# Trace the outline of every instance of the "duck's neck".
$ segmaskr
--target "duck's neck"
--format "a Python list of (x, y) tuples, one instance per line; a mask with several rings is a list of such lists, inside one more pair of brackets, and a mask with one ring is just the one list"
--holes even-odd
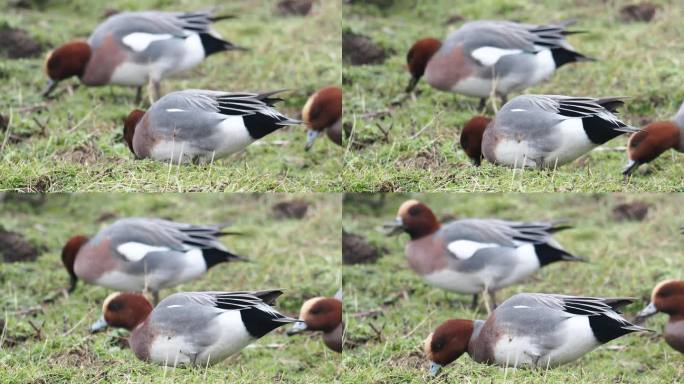
[(481, 336), (482, 328), (486, 321), (483, 320), (473, 320), (473, 331), (469, 342), (467, 351), (471, 358), (477, 362), (481, 362), (486, 360), (486, 341), (478, 342)]

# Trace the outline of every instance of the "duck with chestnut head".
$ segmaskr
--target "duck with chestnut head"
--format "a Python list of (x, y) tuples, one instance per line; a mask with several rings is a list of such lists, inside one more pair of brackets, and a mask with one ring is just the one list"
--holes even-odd
[(395, 221), (387, 224), (390, 229), (389, 235), (405, 233), (411, 237), (405, 248), (405, 254), (410, 267), (429, 284), (449, 291), (466, 294), (473, 294), (473, 308), (478, 304), (478, 293), (485, 293), (486, 309), (490, 310), (496, 306), (495, 292), (501, 288), (520, 283), (544, 266), (561, 261), (583, 261), (583, 259), (568, 252), (553, 238), (553, 234), (570, 227), (558, 222), (522, 222), (493, 219), (460, 219), (441, 224), (430, 208), (425, 204), (416, 200), (408, 200), (401, 205)]
[(484, 20), (465, 23), (461, 28), (449, 35), (443, 43), (434, 38), (424, 38), (417, 41), (410, 49), (407, 55), (407, 66), (412, 78), (405, 92), (412, 92), (420, 80), (424, 76), (428, 84), (437, 89), (480, 98), (480, 109), (484, 108), (487, 99), (493, 90), (505, 102), (509, 93), (522, 90), (535, 85), (551, 77), (555, 70), (568, 63), (594, 60), (575, 51), (566, 40), (566, 36), (578, 32), (565, 30), (570, 22), (546, 25), (523, 24), (514, 22), (497, 20)]
[(342, 146), (342, 91), (341, 87), (331, 86), (322, 88), (310, 96), (302, 110), (302, 120), (307, 126), (307, 139), (305, 147), (307, 151), (313, 146), (315, 140), (321, 133), (325, 132), (330, 140), (337, 145)]
[(435, 376), (443, 368), (467, 352), (475, 362), (515, 368), (520, 367), (547, 369), (574, 361), (601, 345), (629, 333), (649, 330), (633, 324), (621, 316), (617, 309), (632, 302), (630, 298), (609, 298), (581, 297), (535, 293), (521, 293), (513, 296), (496, 308), (486, 320), (468, 320), (462, 319), (448, 320), (441, 324), (425, 340), (424, 347), (426, 355), (430, 362), (430, 373)]
[(262, 93), (236, 92), (228, 92), (205, 90), (185, 90), (169, 93), (152, 105), (148, 111), (133, 110), (124, 121), (124, 140), (137, 160), (148, 158), (159, 161), (178, 163), (187, 162), (208, 163), (241, 151), (254, 142), (286, 126), (301, 124), (301, 121), (289, 118), (275, 109), (274, 104), (282, 99), (273, 96), (281, 91)]
[(102, 318), (91, 326), (91, 331), (96, 332), (108, 326), (125, 328), (130, 331), (129, 345), (137, 357), (141, 360), (165, 366), (182, 366), (187, 365), (205, 367), (222, 361), (277, 328), (299, 320), (280, 314), (273, 306), (277, 297), (283, 293), (280, 289), (250, 292), (184, 292), (172, 294), (163, 300), (154, 308), (143, 295), (135, 293), (113, 293), (104, 301)]
[(482, 157), (495, 164), (516, 168), (524, 167), (550, 169), (569, 163), (590, 151), (594, 148), (626, 133), (640, 132), (622, 121), (616, 115), (616, 109), (623, 104), (623, 98), (619, 97), (600, 98), (553, 95), (523, 95), (516, 97), (504, 105), (493, 119), (480, 116), (476, 116), (466, 123), (461, 135), (461, 146), (474, 164), (478, 165)]
[(669, 315), (669, 320), (665, 327), (664, 334), (665, 341), (674, 349), (684, 354), (684, 281), (676, 280), (667, 280), (656, 285), (652, 292), (650, 302), (643, 310), (639, 312), (635, 321), (639, 322), (658, 313), (663, 313)]
[(316, 297), (308, 300), (302, 305), (299, 317), (302, 321), (294, 324), (290, 330), (288, 330), (287, 335), (293, 335), (308, 331), (314, 332), (319, 331), (323, 333), (323, 341), (327, 347), (336, 352), (341, 353), (342, 349), (344, 328), (344, 324), (342, 320), (342, 302), (341, 291), (334, 297)]
[(160, 98), (160, 83), (162, 79), (196, 66), (208, 56), (218, 52), (240, 49), (244, 49), (220, 38), (210, 27), (212, 22), (233, 17), (214, 15), (210, 12), (202, 11), (184, 13), (172, 12), (147, 11), (145, 12), (122, 12), (109, 17), (94, 30), (87, 41), (72, 41), (57, 48), (48, 54), (45, 63), (45, 71), (50, 80), (42, 94), (47, 98), (60, 81), (76, 75), (84, 85), (97, 86), (112, 84), (138, 87), (136, 104), (140, 103), (142, 85), (149, 84), (150, 103)]
[(684, 102), (677, 113), (671, 120), (665, 121), (659, 121), (649, 124), (640, 131), (631, 135), (628, 142), (627, 149), (628, 161), (623, 171), (625, 177), (630, 176), (640, 165), (648, 163), (654, 160), (669, 149), (673, 149), (679, 152), (684, 152)]
[(154, 296), (156, 304), (159, 300), (158, 290), (175, 286), (200, 277), (213, 267), (224, 262), (248, 260), (231, 252), (219, 241), (218, 237), (235, 233), (222, 230), (229, 224), (211, 225), (198, 225), (174, 222), (167, 220), (143, 218), (127, 218), (118, 220), (100, 231), (92, 239), (81, 235), (70, 238), (62, 249), (62, 261), (71, 279), (70, 292), (74, 290), (79, 279), (87, 283), (123, 291), (137, 291), (150, 290)]

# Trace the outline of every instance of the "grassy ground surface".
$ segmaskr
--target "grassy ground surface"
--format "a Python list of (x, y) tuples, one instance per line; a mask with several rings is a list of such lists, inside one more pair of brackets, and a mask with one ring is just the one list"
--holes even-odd
[[(340, 189), (341, 149), (327, 140), (320, 140), (308, 154), (303, 151), (306, 135), (304, 126), (289, 127), (266, 137), (240, 153), (206, 166), (186, 165), (176, 166), (150, 161), (135, 161), (122, 139), (123, 119), (134, 107), (134, 89), (125, 87), (78, 87), (73, 95), (63, 94), (56, 100), (45, 102), (39, 94), (47, 79), (42, 71), (43, 57), (32, 59), (12, 60), (0, 59), (0, 114), (10, 119), (8, 133), (0, 133), (0, 190), (43, 191), (279, 191), (327, 191)], [(163, 92), (192, 88), (238, 91), (288, 90), (278, 108), (290, 116), (297, 117), (310, 94), (323, 86), (341, 83), (341, 45), (340, 40), (341, 0), (317, 1), (310, 15), (305, 17), (284, 17), (276, 13), (276, 0), (244, 0), (225, 2), (206, 0), (122, 0), (108, 1), (72, 0), (68, 1), (52, 1), (43, 9), (17, 9), (4, 2), (0, 6), (0, 24), (25, 29), (48, 49), (77, 38), (86, 38), (103, 17), (106, 10), (171, 10), (175, 11), (205, 9), (220, 3), (219, 13), (236, 15), (237, 19), (218, 22), (213, 26), (223, 37), (235, 43), (252, 49), (248, 52), (232, 52), (216, 54), (192, 70), (162, 83)], [(74, 77), (61, 86), (78, 84)]]
[[(418, 98), (406, 100), (399, 108), (389, 104), (400, 97), (409, 80), (404, 61), (409, 47), (419, 38), (431, 36), (441, 39), (464, 23), (444, 24), (452, 15), (461, 15), (465, 20), (504, 19), (535, 23), (544, 23), (570, 19), (577, 19), (575, 29), (589, 32), (568, 38), (579, 52), (601, 60), (594, 63), (579, 63), (560, 68), (550, 81), (529, 89), (526, 93), (589, 96), (630, 96), (621, 115), (625, 121), (639, 127), (650, 121), (670, 118), (684, 99), (684, 43), (683, 6), (680, 1), (654, 0), (660, 8), (651, 22), (623, 23), (620, 19), (620, 7), (635, 2), (627, 0), (609, 1), (563, 0), (531, 2), (526, 0), (436, 1), (397, 0), (391, 8), (380, 8), (358, 2), (344, 8), (343, 29), (368, 35), (390, 53), (383, 65), (344, 66), (345, 122), (353, 124), (355, 141), (365, 144), (360, 150), (353, 144), (345, 154), (343, 178), (346, 191), (522, 191), (684, 191), (684, 158), (678, 153), (666, 153), (654, 162), (647, 174), (636, 172), (629, 182), (624, 184), (621, 171), (627, 159), (624, 153), (626, 137), (617, 138), (604, 147), (610, 150), (595, 151), (554, 171), (527, 170), (523, 173), (485, 163), (479, 168), (473, 167), (458, 144), (461, 128), (468, 119), (477, 113), (478, 99), (436, 91), (423, 81), (418, 84)], [(491, 104), (487, 113), (492, 114)]]
[[(484, 311), (474, 312), (469, 309), (471, 297), (467, 295), (445, 294), (442, 290), (428, 286), (408, 266), (402, 251), (408, 237), (387, 238), (376, 230), (383, 222), (394, 218), (398, 207), (409, 195), (388, 195), (383, 205), (372, 208), (362, 200), (380, 201), (377, 197), (356, 197), (344, 203), (343, 226), (346, 231), (367, 236), (372, 243), (386, 248), (389, 252), (374, 265), (344, 266), (345, 316), (349, 338), (359, 346), (345, 353), (343, 364), (346, 383), (405, 383), (409, 382), (468, 383), (516, 382), (520, 383), (678, 383), (684, 380), (684, 356), (670, 348), (660, 336), (644, 334), (625, 336), (598, 348), (577, 361), (549, 371), (509, 370), (475, 363), (466, 354), (448, 367), (436, 381), (428, 380), (428, 365), (422, 353), (423, 341), (441, 322), (450, 318), (486, 318)], [(518, 220), (569, 219), (574, 228), (555, 235), (565, 248), (588, 259), (589, 263), (553, 264), (544, 268), (526, 283), (499, 291), (499, 302), (519, 292), (543, 292), (575, 295), (628, 296), (640, 298), (624, 310), (628, 318), (641, 309), (655, 284), (666, 278), (684, 278), (681, 267), (683, 238), (678, 229), (683, 223), (683, 197), (678, 195), (631, 194), (527, 194), (467, 194), (411, 195), (432, 207), (438, 217), (448, 213), (459, 217), (494, 217)], [(611, 209), (618, 203), (638, 201), (653, 204), (644, 222), (617, 222), (612, 218)], [(645, 323), (650, 328), (661, 332), (667, 318), (659, 315)], [(376, 317), (367, 315), (378, 310)]]
[[(251, 258), (252, 263), (233, 263), (216, 266), (204, 278), (161, 292), (163, 298), (175, 291), (264, 289), (280, 287), (285, 290), (276, 307), (290, 315), (297, 315), (303, 300), (320, 295), (333, 295), (340, 285), (340, 223), (341, 209), (341, 196), (336, 194), (280, 195), (212, 195), (206, 194), (153, 196), (148, 194), (89, 194), (85, 195), (51, 195), (40, 207), (13, 201), (0, 203), (0, 221), (6, 229), (22, 233), (33, 243), (46, 249), (35, 262), (4, 263), (0, 268), (0, 310), (7, 325), (0, 343), (0, 382), (5, 383), (122, 383), (161, 382), (296, 383), (333, 382), (339, 373), (339, 355), (328, 350), (318, 336), (286, 337), (283, 326), (233, 357), (208, 369), (166, 369), (137, 360), (131, 350), (118, 345), (119, 337), (126, 335), (125, 331), (111, 330), (91, 336), (87, 327), (100, 316), (102, 300), (111, 292), (106, 288), (80, 284), (70, 297), (58, 296), (54, 302), (45, 304), (44, 300), (68, 285), (67, 275), (61, 264), (60, 255), (62, 244), (71, 236), (79, 233), (92, 234), (118, 216), (145, 215), (198, 223), (212, 223), (235, 220), (234, 229), (245, 232), (246, 236), (225, 238), (224, 242), (236, 253)], [(275, 220), (269, 211), (274, 203), (300, 197), (312, 204), (303, 220)], [(17, 345), (9, 345), (10, 340), (19, 340)]]

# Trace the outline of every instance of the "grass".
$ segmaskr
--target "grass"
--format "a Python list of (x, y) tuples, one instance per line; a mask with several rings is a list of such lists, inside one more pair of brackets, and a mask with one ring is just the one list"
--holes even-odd
[[(309, 153), (303, 151), (306, 135), (304, 126), (289, 127), (266, 137), (240, 153), (206, 166), (165, 164), (148, 160), (136, 161), (123, 141), (123, 119), (133, 108), (135, 89), (124, 87), (78, 87), (73, 94), (63, 94), (56, 100), (44, 101), (39, 94), (47, 79), (42, 70), (43, 57), (32, 59), (0, 60), (0, 113), (11, 120), (6, 133), (0, 133), (0, 190), (35, 191), (43, 192), (100, 191), (334, 191), (340, 190), (341, 149), (327, 140), (319, 140)], [(192, 70), (162, 82), (163, 92), (192, 88), (238, 91), (255, 91), (289, 89), (278, 109), (290, 116), (297, 117), (309, 95), (323, 86), (341, 83), (341, 45), (340, 40), (341, 0), (317, 1), (311, 15), (304, 17), (283, 17), (276, 12), (276, 0), (240, 0), (222, 3), (218, 13), (237, 15), (236, 19), (217, 22), (213, 27), (230, 42), (251, 48), (250, 52), (228, 52), (214, 55)], [(216, 6), (217, 2), (209, 0), (126, 0), (106, 1), (73, 0), (57, 2), (28, 10), (0, 4), (0, 24), (27, 29), (29, 34), (47, 47), (55, 47), (77, 38), (87, 38), (107, 9), (130, 10), (197, 10)], [(78, 84), (77, 79), (73, 78), (60, 86)]]
[[(137, 360), (131, 350), (118, 345), (118, 340), (126, 331), (112, 330), (91, 336), (87, 327), (100, 316), (102, 300), (111, 292), (106, 288), (80, 283), (75, 292), (68, 297), (58, 296), (52, 304), (43, 301), (68, 285), (68, 277), (61, 264), (60, 255), (62, 244), (75, 233), (92, 234), (112, 220), (111, 215), (162, 217), (194, 223), (213, 223), (234, 220), (234, 229), (245, 232), (246, 236), (225, 238), (224, 242), (236, 253), (250, 258), (253, 263), (233, 263), (216, 266), (203, 278), (161, 292), (163, 298), (175, 291), (283, 288), (285, 293), (275, 306), (285, 313), (296, 316), (303, 301), (314, 296), (332, 296), (341, 284), (340, 265), (340, 221), (329, 218), (341, 216), (341, 196), (336, 194), (270, 195), (170, 194), (82, 194), (48, 195), (41, 206), (18, 200), (24, 196), (12, 196), (0, 205), (0, 221), (6, 229), (22, 233), (33, 243), (45, 249), (36, 262), (3, 263), (0, 272), (0, 312), (7, 325), (0, 343), (0, 383), (54, 383), (91, 382), (114, 383), (169, 382), (177, 383), (206, 382), (252, 383), (256, 382), (291, 383), (333, 382), (339, 374), (340, 355), (327, 349), (318, 336), (287, 337), (283, 326), (227, 360), (207, 369), (164, 368)], [(270, 207), (278, 201), (302, 198), (312, 204), (303, 220), (277, 220), (271, 217)], [(28, 339), (13, 347), (7, 343), (10, 339)]]
[[(443, 25), (450, 16), (458, 13), (467, 20), (488, 19), (504, 19), (535, 23), (543, 23), (576, 18), (574, 29), (588, 32), (572, 36), (568, 39), (578, 51), (600, 60), (594, 63), (580, 63), (561, 67), (549, 81), (528, 89), (525, 93), (589, 96), (630, 96), (620, 115), (627, 122), (640, 127), (651, 121), (671, 118), (684, 100), (684, 73), (680, 70), (684, 64), (684, 26), (680, 21), (684, 15), (684, 6), (677, 0), (654, 0), (661, 7), (651, 22), (622, 23), (619, 17), (620, 7), (634, 2), (630, 0), (603, 2), (579, 0), (549, 0), (537, 2), (522, 0), (483, 0), (475, 2), (442, 0), (428, 1), (397, 0), (392, 7), (378, 7), (366, 4), (345, 5), (342, 29), (368, 35), (390, 53), (383, 65), (343, 66), (345, 121), (354, 127), (353, 139), (364, 146), (350, 145), (344, 156), (343, 187), (348, 191), (396, 191), (400, 192), (433, 191), (512, 191), (516, 192), (595, 191), (684, 191), (684, 162), (681, 154), (669, 151), (624, 183), (621, 171), (626, 161), (624, 150), (626, 137), (618, 138), (572, 163), (551, 171), (537, 170), (516, 171), (484, 162), (482, 167), (473, 167), (458, 143), (461, 127), (471, 117), (477, 113), (478, 99), (433, 90), (423, 81), (419, 82), (417, 98), (407, 100), (398, 108), (390, 107), (390, 103), (399, 99), (409, 80), (405, 59), (409, 47), (419, 38), (430, 36), (442, 39), (462, 24)], [(491, 104), (487, 113), (492, 114)]]
[[(631, 317), (642, 308), (656, 283), (667, 278), (683, 279), (680, 225), (684, 212), (682, 196), (656, 194), (495, 194), (387, 194), (383, 205), (377, 196), (347, 195), (344, 205), (343, 226), (346, 231), (366, 236), (371, 243), (386, 248), (388, 252), (376, 264), (344, 266), (345, 316), (349, 338), (359, 346), (345, 352), (343, 361), (345, 383), (420, 383), (428, 381), (428, 364), (422, 353), (423, 340), (442, 322), (450, 318), (484, 318), (486, 313), (470, 311), (470, 295), (447, 294), (442, 290), (428, 286), (408, 268), (403, 249), (409, 237), (387, 238), (376, 230), (384, 221), (394, 219), (399, 204), (410, 197), (420, 199), (433, 208), (438, 217), (448, 213), (460, 217), (494, 217), (518, 220), (569, 219), (574, 228), (554, 235), (565, 248), (588, 259), (589, 263), (552, 264), (544, 268), (524, 283), (498, 291), (499, 303), (517, 292), (539, 292), (603, 296), (627, 296), (639, 299), (625, 309), (626, 316)], [(497, 382), (534, 383), (678, 383), (684, 380), (683, 355), (669, 347), (658, 334), (632, 334), (613, 341), (589, 353), (577, 361), (551, 370), (506, 369), (474, 363), (466, 354), (447, 367), (434, 383), (492, 383)], [(641, 201), (653, 205), (643, 222), (617, 222), (612, 218), (611, 208), (619, 203)], [(649, 320), (646, 326), (660, 333), (668, 317), (660, 315)], [(379, 310), (378, 316), (358, 315)]]

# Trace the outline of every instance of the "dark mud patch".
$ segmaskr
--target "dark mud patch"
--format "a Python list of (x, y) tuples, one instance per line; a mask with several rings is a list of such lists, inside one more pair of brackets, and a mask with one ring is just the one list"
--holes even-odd
[(99, 151), (90, 145), (80, 145), (72, 149), (66, 150), (62, 150), (55, 153), (53, 159), (61, 162), (65, 162), (85, 164), (89, 164), (93, 163), (97, 161), (99, 157)]
[(277, 219), (301, 219), (305, 216), (307, 212), (309, 207), (309, 203), (305, 201), (301, 200), (292, 200), (280, 202), (272, 206), (272, 212), (273, 216)]
[(343, 62), (352, 65), (364, 65), (381, 64), (385, 61), (387, 54), (383, 48), (377, 44), (368, 36), (348, 31), (344, 31), (342, 37)]
[(646, 2), (642, 3), (634, 4), (624, 6), (620, 10), (620, 18), (622, 22), (650, 22), (654, 17), (657, 11), (660, 7), (656, 5)]
[(450, 25), (459, 23), (465, 21), (465, 17), (459, 14), (454, 14), (445, 20), (444, 25)]
[(282, 0), (278, 2), (276, 7), (278, 12), (281, 16), (305, 16), (309, 14), (312, 8), (313, 4), (313, 0)]
[(421, 370), (426, 370), (427, 366), (426, 361), (427, 363), (426, 357), (421, 353), (416, 351), (412, 351), (407, 355), (402, 355), (391, 358), (393, 366), (404, 367), (412, 369)]
[(109, 211), (105, 211), (100, 214), (100, 216), (96, 219), (96, 223), (101, 223), (114, 220), (118, 218), (119, 217), (116, 213)]
[(362, 264), (368, 264), (375, 263), (380, 257), (388, 252), (388, 249), (377, 247), (369, 243), (364, 236), (346, 232), (343, 229), (342, 236), (342, 242), (343, 264), (347, 265)]
[(90, 369), (98, 360), (96, 355), (89, 349), (87, 345), (83, 345), (76, 348), (71, 349), (58, 354), (51, 359), (56, 365), (75, 367), (86, 367)]
[(635, 202), (631, 203), (626, 203), (620, 204), (614, 207), (612, 211), (612, 216), (614, 220), (619, 221), (641, 221), (645, 219), (651, 206), (651, 205), (646, 203), (640, 202)]
[(28, 58), (41, 56), (43, 50), (43, 46), (29, 35), (27, 31), (17, 28), (13, 28), (7, 25), (0, 25), (0, 40), (3, 44), (0, 44), (0, 56), (12, 59)]
[(22, 234), (6, 230), (2, 227), (0, 227), (0, 254), (2, 254), (3, 262), (7, 263), (20, 262), (30, 262), (35, 261), (38, 257), (41, 250), (27, 242)]

